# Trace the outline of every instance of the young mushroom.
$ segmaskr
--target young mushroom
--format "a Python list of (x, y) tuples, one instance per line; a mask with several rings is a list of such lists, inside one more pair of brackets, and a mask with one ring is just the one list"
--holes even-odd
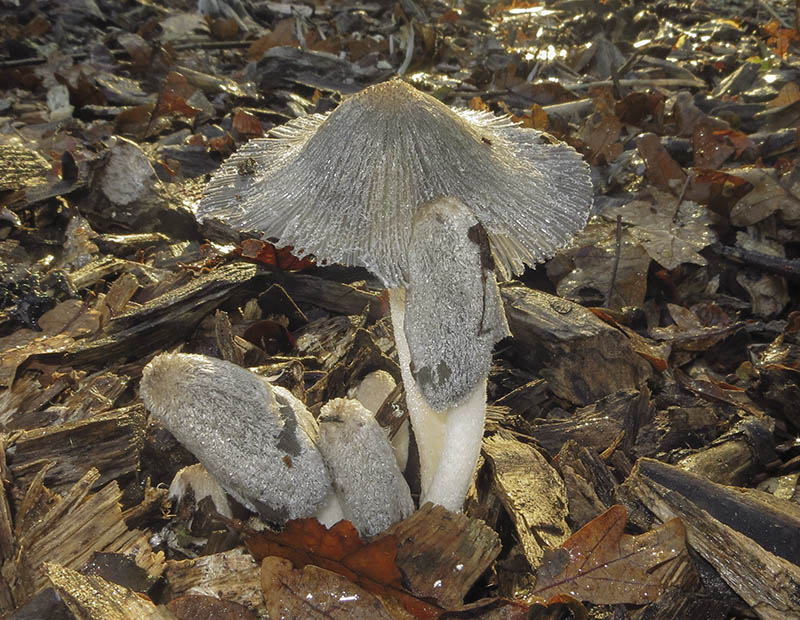
[[(147, 408), (190, 451), (229, 494), (246, 507), (270, 521), (280, 523), (293, 518), (314, 516), (328, 527), (347, 517), (363, 535), (375, 535), (410, 514), (414, 507), (407, 484), (397, 466), (388, 440), (372, 415), (355, 400), (337, 399), (323, 406), (319, 428), (312, 414), (290, 392), (235, 364), (200, 355), (164, 353), (154, 358), (144, 369), (139, 391)], [(199, 469), (182, 470), (182, 479), (175, 484), (175, 494), (179, 496), (185, 483), (199, 482), (203, 495), (211, 495), (217, 506), (225, 507), (211, 481), (203, 478)]]
[(144, 369), (140, 384), (140, 394), (146, 407), (206, 468), (230, 495), (247, 508), (274, 522), (313, 515), (322, 510), (332, 491), (332, 481), (316, 445), (318, 429), (315, 419), (291, 393), (232, 363), (201, 355), (164, 353), (154, 358)]
[[(472, 476), (482, 436), (486, 381), (492, 345), (507, 332), (492, 268), (505, 278), (549, 257), (585, 225), (591, 204), (592, 187), (588, 167), (573, 149), (540, 132), (518, 127), (507, 117), (449, 107), (398, 79), (375, 85), (344, 99), (332, 113), (299, 118), (271, 131), (272, 137), (252, 140), (234, 154), (215, 172), (197, 209), (199, 219), (217, 218), (240, 230), (256, 230), (294, 248), (297, 256), (312, 253), (320, 260), (367, 267), (390, 289), (392, 316), (412, 424), (420, 451), (422, 499), (459, 511)], [(447, 278), (456, 278), (452, 288), (471, 305), (460, 309), (440, 290)], [(465, 462), (450, 466), (461, 455)]]

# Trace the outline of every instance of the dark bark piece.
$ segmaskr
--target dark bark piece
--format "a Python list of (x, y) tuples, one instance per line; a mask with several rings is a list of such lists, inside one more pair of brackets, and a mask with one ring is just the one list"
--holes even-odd
[(142, 405), (136, 405), (77, 422), (73, 422), (25, 431), (15, 437), (8, 447), (14, 449), (9, 469), (23, 487), (28, 486), (46, 462), (55, 464), (48, 471), (45, 479), (50, 489), (59, 492), (74, 484), (92, 468), (97, 468), (100, 474), (94, 485), (98, 486), (138, 470), (140, 453), (143, 446), (146, 414)]
[(74, 620), (74, 616), (69, 610), (58, 593), (54, 588), (50, 587), (41, 591), (24, 605), (20, 607), (9, 616), (7, 616), (7, 620)]
[(434, 598), (441, 606), (448, 609), (461, 605), (469, 589), (499, 555), (501, 547), (498, 535), (482, 521), (451, 512), (440, 506), (427, 503), (410, 517), (392, 526), (386, 533), (396, 536), (398, 541), (397, 563), (415, 596)]
[(358, 315), (365, 314), (369, 320), (376, 320), (387, 314), (388, 303), (377, 293), (366, 291), (345, 283), (329, 280), (306, 274), (288, 274), (280, 282), (292, 299), (299, 303), (309, 303), (329, 311), (346, 315)]
[(775, 452), (772, 432), (774, 424), (768, 424), (767, 419), (748, 417), (735, 425), (732, 429), (712, 442), (709, 446), (681, 459), (676, 463), (682, 468), (691, 472), (700, 474), (712, 481), (720, 484), (744, 486), (754, 474), (779, 462)]
[(575, 404), (585, 405), (620, 390), (636, 390), (653, 374), (649, 363), (635, 353), (624, 334), (603, 322), (587, 309), (569, 301), (521, 286), (502, 287), (508, 323), (512, 334), (521, 346), (532, 351), (531, 355), (536, 361), (531, 363), (542, 367), (541, 373), (547, 379), (550, 389), (559, 396)]
[(716, 569), (725, 581), (750, 605), (760, 618), (771, 620), (800, 617), (800, 602), (796, 596), (800, 585), (800, 541), (797, 536), (800, 521), (797, 506), (787, 501), (762, 501), (753, 493), (742, 493), (734, 487), (727, 487), (713, 483), (702, 477), (650, 459), (640, 459), (626, 484), (627, 490), (662, 521), (679, 516), (686, 526), (689, 544)]
[(561, 449), (556, 459), (556, 465), (564, 478), (569, 504), (569, 512), (568, 519), (573, 529), (578, 529), (603, 512), (616, 502), (616, 490), (617, 484), (607, 466), (595, 452), (570, 439)]
[(112, 319), (98, 338), (90, 342), (79, 342), (66, 353), (57, 353), (37, 356), (44, 361), (75, 364), (104, 363), (111, 357), (118, 361), (148, 354), (157, 349), (164, 349), (186, 337), (207, 314), (239, 292), (256, 289), (268, 281), (268, 274), (255, 265), (239, 262), (222, 266), (154, 299), (140, 307)]

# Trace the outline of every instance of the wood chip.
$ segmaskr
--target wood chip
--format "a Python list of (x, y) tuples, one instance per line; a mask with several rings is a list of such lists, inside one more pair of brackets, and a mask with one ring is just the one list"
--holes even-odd
[(392, 534), (398, 538), (397, 564), (416, 596), (433, 598), (443, 607), (448, 609), (460, 606), (469, 589), (499, 555), (501, 547), (498, 535), (482, 521), (451, 512), (440, 506), (427, 503), (409, 518), (394, 525), (385, 533)]
[(569, 538), (571, 532), (565, 520), (568, 512), (567, 494), (563, 480), (538, 451), (530, 445), (496, 435), (483, 440), (483, 453), (492, 467), (495, 491), (512, 519), (527, 559), (534, 570), (540, 566), (545, 547), (558, 547)]

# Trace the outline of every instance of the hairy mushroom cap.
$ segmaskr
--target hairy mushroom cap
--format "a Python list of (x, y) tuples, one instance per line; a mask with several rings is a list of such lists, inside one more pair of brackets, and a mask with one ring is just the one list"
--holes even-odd
[(264, 379), (232, 363), (200, 355), (164, 353), (154, 358), (144, 369), (140, 385), (140, 394), (147, 408), (217, 479), (226, 491), (247, 507), (269, 520), (278, 522), (314, 514), (331, 490), (331, 480), (315, 443), (317, 432), (315, 419), (286, 389), (272, 386)]
[(422, 205), (415, 214), (407, 264), (408, 285), (405, 303), (404, 333), (409, 347), (411, 372), (424, 397), (434, 410), (442, 411), (464, 401), (477, 383), (488, 375), (493, 345), (509, 333), (498, 287), (487, 255), (488, 247), (481, 247), (479, 222), (464, 204), (452, 197), (442, 197)]
[(380, 533), (396, 522), (409, 516), (413, 512), (414, 507), (408, 486), (400, 471), (384, 432), (371, 413), (355, 400), (338, 398), (330, 401), (324, 405), (318, 419), (320, 431), (319, 447), (332, 478), (334, 487), (341, 500), (344, 515), (363, 535), (370, 536)]
[(344, 99), (339, 107), (327, 115), (309, 115), (272, 130), (273, 138), (253, 139), (229, 158), (213, 176), (197, 209), (198, 218), (217, 218), (240, 230), (256, 230), (295, 247), (296, 254), (314, 253), (320, 260), (367, 267), (389, 287), (407, 285), (405, 266), (414, 213), (420, 203), (442, 196), (457, 196), (486, 228), (502, 274), (519, 273), (525, 266), (548, 258), (586, 224), (592, 193), (588, 167), (573, 149), (561, 143), (553, 144), (547, 134), (515, 126), (507, 117), (449, 107), (398, 79), (375, 85)]

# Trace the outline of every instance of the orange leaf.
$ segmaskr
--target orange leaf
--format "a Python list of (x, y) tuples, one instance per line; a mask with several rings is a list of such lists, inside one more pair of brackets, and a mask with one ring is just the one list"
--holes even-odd
[(303, 271), (311, 268), (315, 265), (313, 259), (307, 257), (301, 258), (296, 257), (292, 254), (293, 246), (287, 246), (279, 248), (270, 243), (262, 241), (257, 239), (245, 239), (235, 251), (237, 255), (257, 261), (267, 265), (276, 267), (281, 270), (286, 271)]
[(685, 530), (680, 520), (673, 519), (656, 529), (636, 537), (623, 533), (628, 514), (623, 506), (614, 506), (587, 524), (566, 541), (560, 548), (546, 551), (543, 565), (539, 568), (534, 594), (545, 599), (564, 594), (597, 604), (633, 604), (642, 605), (653, 601), (662, 593), (662, 583), (649, 572), (685, 551)]
[(397, 551), (397, 539), (391, 535), (385, 536), (364, 545), (357, 531), (349, 521), (340, 521), (328, 530), (314, 518), (290, 520), (282, 533), (263, 531), (245, 536), (245, 543), (251, 554), (259, 561), (272, 555), (290, 560), (295, 568), (299, 569), (309, 565), (317, 566), (341, 575), (374, 594), (390, 596), (400, 601), (404, 607), (419, 619), (437, 618), (445, 610), (417, 598), (402, 588), (402, 575), (395, 562)]

